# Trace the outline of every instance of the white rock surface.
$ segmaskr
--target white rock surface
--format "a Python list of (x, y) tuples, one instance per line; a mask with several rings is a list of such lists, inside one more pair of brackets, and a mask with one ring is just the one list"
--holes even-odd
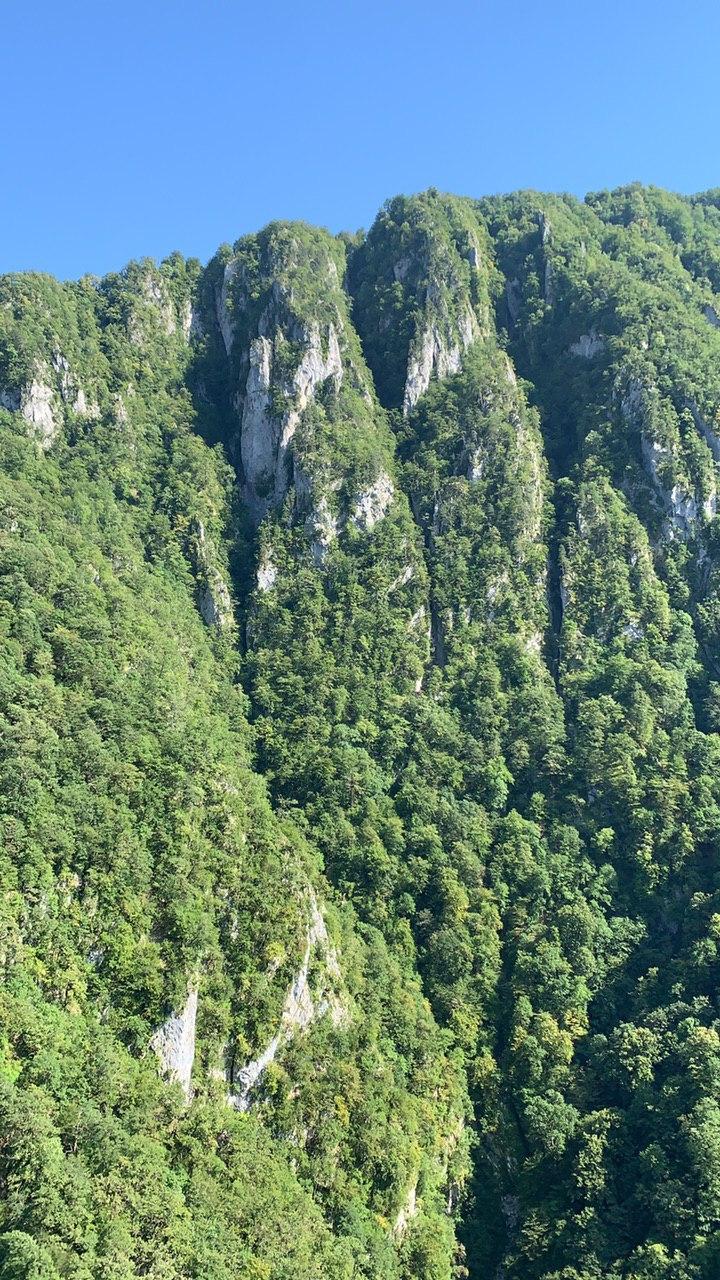
[[(650, 479), (663, 500), (668, 512), (668, 519), (671, 531), (685, 537), (692, 535), (698, 521), (699, 511), (697, 499), (677, 482), (668, 488), (664, 481), (661, 473), (665, 465), (673, 460), (670, 448), (655, 439), (650, 439), (643, 435), (641, 439), (642, 454)], [(705, 513), (709, 519), (715, 514), (715, 498), (712, 494), (705, 505)]]
[(399, 575), (389, 584), (388, 591), (391, 592), (400, 588), (408, 583), (414, 577), (414, 566), (408, 563), (403, 569)]
[(396, 262), (393, 266), (393, 271), (395, 282), (403, 282), (406, 278), (413, 264), (414, 258), (409, 255), (405, 255)]
[[(346, 1010), (332, 987), (340, 980), (341, 972), (337, 954), (329, 939), (325, 922), (314, 891), (309, 891), (309, 919), (303, 960), (287, 992), (277, 1031), (257, 1058), (233, 1073), (228, 1101), (236, 1110), (247, 1111), (252, 1104), (251, 1093), (283, 1045), (287, 1044), (297, 1033), (307, 1030), (312, 1023), (327, 1014), (337, 1026), (346, 1018)], [(313, 994), (309, 981), (310, 963), (315, 950), (323, 955), (325, 980), (320, 991)], [(326, 982), (328, 976), (334, 980), (334, 984)]]
[(162, 1073), (170, 1080), (180, 1084), (187, 1101), (191, 1098), (192, 1090), (191, 1081), (195, 1052), (195, 1043), (198, 994), (196, 987), (190, 986), (185, 1006), (181, 1011), (173, 1012), (166, 1022), (156, 1030), (150, 1041), (150, 1047), (156, 1054), (160, 1062)]
[(589, 333), (583, 334), (579, 337), (577, 341), (570, 344), (569, 350), (571, 354), (584, 359), (590, 360), (605, 350), (605, 340), (595, 329), (591, 329)]
[(43, 450), (49, 449), (57, 437), (60, 427), (55, 415), (54, 404), (55, 396), (52, 388), (43, 378), (43, 373), (39, 369), (29, 384), (20, 390), (10, 389), (0, 389), (0, 406), (12, 412), (20, 412)]
[(650, 393), (641, 380), (632, 376), (628, 381), (621, 395), (620, 402), (621, 412), (628, 425), (638, 428), (643, 426), (646, 416), (646, 400)]
[[(277, 380), (275, 372), (275, 350), (271, 340), (262, 334), (251, 342), (249, 356), (249, 368), (244, 392), (241, 425), (241, 455), (246, 483), (256, 500), (266, 506), (281, 502), (288, 488), (288, 451), (302, 414), (320, 386), (333, 379), (339, 384), (343, 376), (342, 358), (337, 330), (331, 321), (325, 333), (326, 343), (317, 324), (301, 330), (300, 340), (303, 346), (301, 358), (289, 380)], [(288, 406), (279, 418), (274, 412), (272, 391), (279, 392)], [(258, 497), (269, 492), (268, 498)]]
[(399, 1211), (393, 1224), (393, 1229), (392, 1233), (395, 1240), (399, 1242), (405, 1235), (409, 1224), (417, 1215), (419, 1208), (417, 1197), (417, 1181), (414, 1181), (409, 1188), (404, 1202)]
[[(674, 455), (671, 447), (649, 433), (647, 425), (651, 419), (649, 400), (654, 393), (637, 378), (630, 378), (620, 398), (621, 411), (628, 425), (640, 430), (642, 459), (648, 476), (666, 508), (669, 536), (688, 537), (695, 533), (701, 508), (707, 520), (715, 517), (717, 506), (717, 496), (714, 489), (701, 505), (696, 496), (676, 480), (670, 483), (675, 465)], [(711, 430), (703, 423), (696, 406), (690, 404), (696, 423), (715, 453)]]
[(51, 446), (59, 431), (59, 425), (56, 420), (53, 408), (53, 402), (54, 398), (52, 388), (45, 383), (36, 379), (31, 382), (22, 401), (21, 410), (23, 417), (32, 427), (40, 442), (43, 449), (47, 449)]
[(395, 490), (392, 480), (385, 471), (381, 471), (372, 485), (367, 489), (362, 491), (357, 497), (351, 518), (353, 525), (362, 530), (369, 531), (387, 514), (393, 499)]
[(241, 454), (246, 481), (254, 488), (269, 474), (275, 471), (278, 437), (278, 429), (271, 412), (272, 345), (268, 338), (261, 336), (252, 341), (249, 354), (249, 369), (247, 377), (241, 427)]
[(485, 459), (484, 450), (480, 447), (471, 451), (468, 463), (467, 472), (467, 477), (471, 485), (479, 483), (483, 476), (485, 467)]
[[(141, 290), (144, 300), (157, 311), (161, 327), (166, 335), (170, 336), (176, 332), (177, 322), (174, 305), (162, 278), (150, 269), (142, 278)], [(131, 335), (134, 341), (142, 340), (141, 328), (136, 324), (131, 329)]]
[(226, 264), (220, 288), (216, 295), (216, 315), (227, 355), (231, 352), (234, 340), (234, 331), (229, 306), (230, 289), (237, 273), (237, 261), (233, 259)]
[(337, 537), (339, 529), (339, 520), (332, 514), (327, 497), (322, 496), (317, 502), (306, 522), (306, 528), (311, 540), (310, 544), (312, 557), (315, 564), (320, 567), (325, 563), (329, 549)]
[(716, 461), (720, 461), (720, 437), (704, 418), (695, 402), (691, 401), (689, 405), (695, 424), (710, 448)]
[(52, 353), (51, 361), (56, 374), (61, 398), (65, 404), (69, 405), (75, 413), (82, 416), (99, 414), (99, 408), (96, 404), (88, 406), (87, 399), (83, 388), (74, 378), (71, 372), (68, 359), (56, 348)]
[[(462, 355), (475, 339), (478, 329), (477, 322), (469, 303), (461, 309), (457, 319), (457, 334), (452, 336), (448, 321), (441, 325), (440, 319), (434, 319), (414, 337), (409, 351), (402, 412), (407, 416), (428, 388), (433, 376), (441, 380), (458, 372), (462, 366)], [(430, 286), (427, 291), (431, 314), (439, 293)]]
[(275, 585), (278, 575), (278, 571), (277, 567), (272, 560), (269, 553), (266, 552), (262, 557), (259, 563), (257, 573), (257, 587), (260, 592), (264, 593), (271, 589)]
[(554, 306), (556, 301), (554, 272), (552, 260), (547, 250), (552, 241), (552, 226), (545, 213), (541, 212), (539, 216), (539, 221), (544, 260), (544, 300), (547, 306)]
[(199, 310), (191, 300), (187, 299), (183, 305), (180, 315), (180, 319), (181, 329), (184, 337), (187, 342), (198, 341), (202, 339), (204, 335), (204, 331)]
[(223, 630), (232, 624), (234, 619), (232, 600), (228, 586), (214, 562), (215, 554), (202, 521), (196, 520), (196, 536), (195, 569), (205, 577), (205, 583), (199, 596), (199, 607), (202, 616), (207, 625)]
[(541, 631), (534, 630), (524, 639), (524, 646), (527, 652), (537, 655), (541, 655), (543, 644), (543, 637)]
[(225, 629), (233, 620), (232, 600), (227, 586), (219, 573), (217, 571), (208, 573), (212, 580), (205, 585), (200, 595), (199, 605), (201, 614), (207, 625), (216, 627), (220, 630)]

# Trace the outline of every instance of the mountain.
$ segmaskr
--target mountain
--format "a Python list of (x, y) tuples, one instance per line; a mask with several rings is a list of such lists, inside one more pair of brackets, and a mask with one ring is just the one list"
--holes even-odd
[(720, 191), (687, 198), (638, 185), (577, 199), (526, 192), (478, 200), (428, 193), (390, 200), (365, 236), (278, 222), (219, 251), (206, 267), (178, 255), (72, 284), (34, 273), (0, 278), (0, 725), (2, 902), (0, 920), (0, 1278), (22, 1280), (716, 1280), (720, 1266)]

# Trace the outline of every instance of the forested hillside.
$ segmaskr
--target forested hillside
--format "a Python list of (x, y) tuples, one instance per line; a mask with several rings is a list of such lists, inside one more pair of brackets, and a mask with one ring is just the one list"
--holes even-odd
[(634, 186), (578, 200), (529, 192), (477, 200), (429, 193), (389, 201), (366, 236), (279, 222), (221, 249), (206, 267), (178, 255), (70, 284), (33, 274), (0, 277), (0, 864), (0, 1280), (718, 1280), (720, 1251), (720, 191), (689, 198)]

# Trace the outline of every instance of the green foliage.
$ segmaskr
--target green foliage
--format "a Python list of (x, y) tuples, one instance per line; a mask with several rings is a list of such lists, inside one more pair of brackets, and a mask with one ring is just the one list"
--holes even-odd
[[(0, 1276), (20, 1280), (251, 1277), (255, 1280), (447, 1280), (503, 1274), (507, 1280), (714, 1280), (720, 1266), (720, 881), (720, 579), (717, 514), (720, 455), (720, 216), (717, 191), (689, 199), (637, 185), (576, 200), (527, 192), (470, 202), (432, 192), (388, 202), (366, 238), (279, 222), (220, 251), (206, 269), (179, 256), (68, 286), (35, 274), (0, 281), (0, 876)], [(270, 350), (270, 381), (255, 388), (283, 470), (248, 485), (241, 420), (259, 340)], [(187, 1093), (157, 1068), (156, 1034), (192, 992), (199, 992), (192, 1084)], [(242, 1098), (243, 1070), (266, 1050), (265, 1067)]]

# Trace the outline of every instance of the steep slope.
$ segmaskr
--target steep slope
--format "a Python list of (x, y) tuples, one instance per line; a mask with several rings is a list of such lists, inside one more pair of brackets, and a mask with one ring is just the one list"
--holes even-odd
[[(710, 1158), (715, 1101), (710, 1076), (718, 1012), (704, 973), (710, 958), (718, 840), (717, 738), (708, 715), (707, 690), (713, 659), (704, 622), (714, 597), (716, 474), (711, 425), (718, 407), (716, 334), (707, 314), (709, 288), (690, 279), (666, 225), (681, 228), (694, 220), (692, 204), (657, 193), (631, 189), (578, 206), (567, 200), (525, 196), (482, 204), (507, 284), (500, 306), (519, 365), (534, 384), (558, 483), (559, 586), (562, 610), (558, 675), (568, 732), (566, 799), (574, 826), (598, 863), (608, 860), (609, 913), (624, 916), (621, 967), (594, 987), (588, 1029), (572, 1066), (566, 1095), (577, 1113), (560, 1161), (542, 1176), (556, 1183), (552, 1194), (528, 1185), (506, 1267), (508, 1274), (540, 1275), (575, 1262), (581, 1274), (711, 1276), (717, 1259)], [(697, 1070), (682, 1066), (703, 1044)], [(698, 640), (704, 649), (704, 668), (698, 664)]]
[(720, 217), (716, 193), (690, 199), (633, 186), (579, 201), (527, 192), (477, 201), (429, 193), (390, 200), (365, 238), (278, 222), (221, 250), (206, 268), (179, 257), (68, 286), (40, 276), (6, 277), (0, 288), (3, 611), (3, 938), (0, 1276), (366, 1277), (381, 1280), (621, 1280), (712, 1280), (720, 1265), (718, 933), (718, 485), (720, 478)]
[[(63, 287), (42, 278), (7, 280), (3, 302), (3, 395), (18, 408), (3, 414), (4, 783), (3, 1266), (7, 1275), (168, 1275), (406, 1275), (416, 1264), (399, 1260), (407, 1218), (429, 1232), (435, 1184), (442, 1185), (451, 1156), (462, 1170), (463, 1090), (407, 962), (400, 963), (371, 929), (360, 938), (349, 906), (332, 913), (316, 854), (295, 821), (274, 817), (251, 763), (253, 737), (239, 684), (229, 561), (237, 541), (237, 494), (232, 471), (190, 428), (196, 417), (183, 380), (202, 357), (200, 328), (187, 346), (195, 272), (174, 258), (159, 270), (144, 263), (108, 281)], [(42, 375), (53, 416), (52, 439), (25, 410)], [(55, 350), (68, 362), (71, 393), (51, 377)], [(452, 1239), (441, 1220), (426, 1248), (449, 1252)]]

